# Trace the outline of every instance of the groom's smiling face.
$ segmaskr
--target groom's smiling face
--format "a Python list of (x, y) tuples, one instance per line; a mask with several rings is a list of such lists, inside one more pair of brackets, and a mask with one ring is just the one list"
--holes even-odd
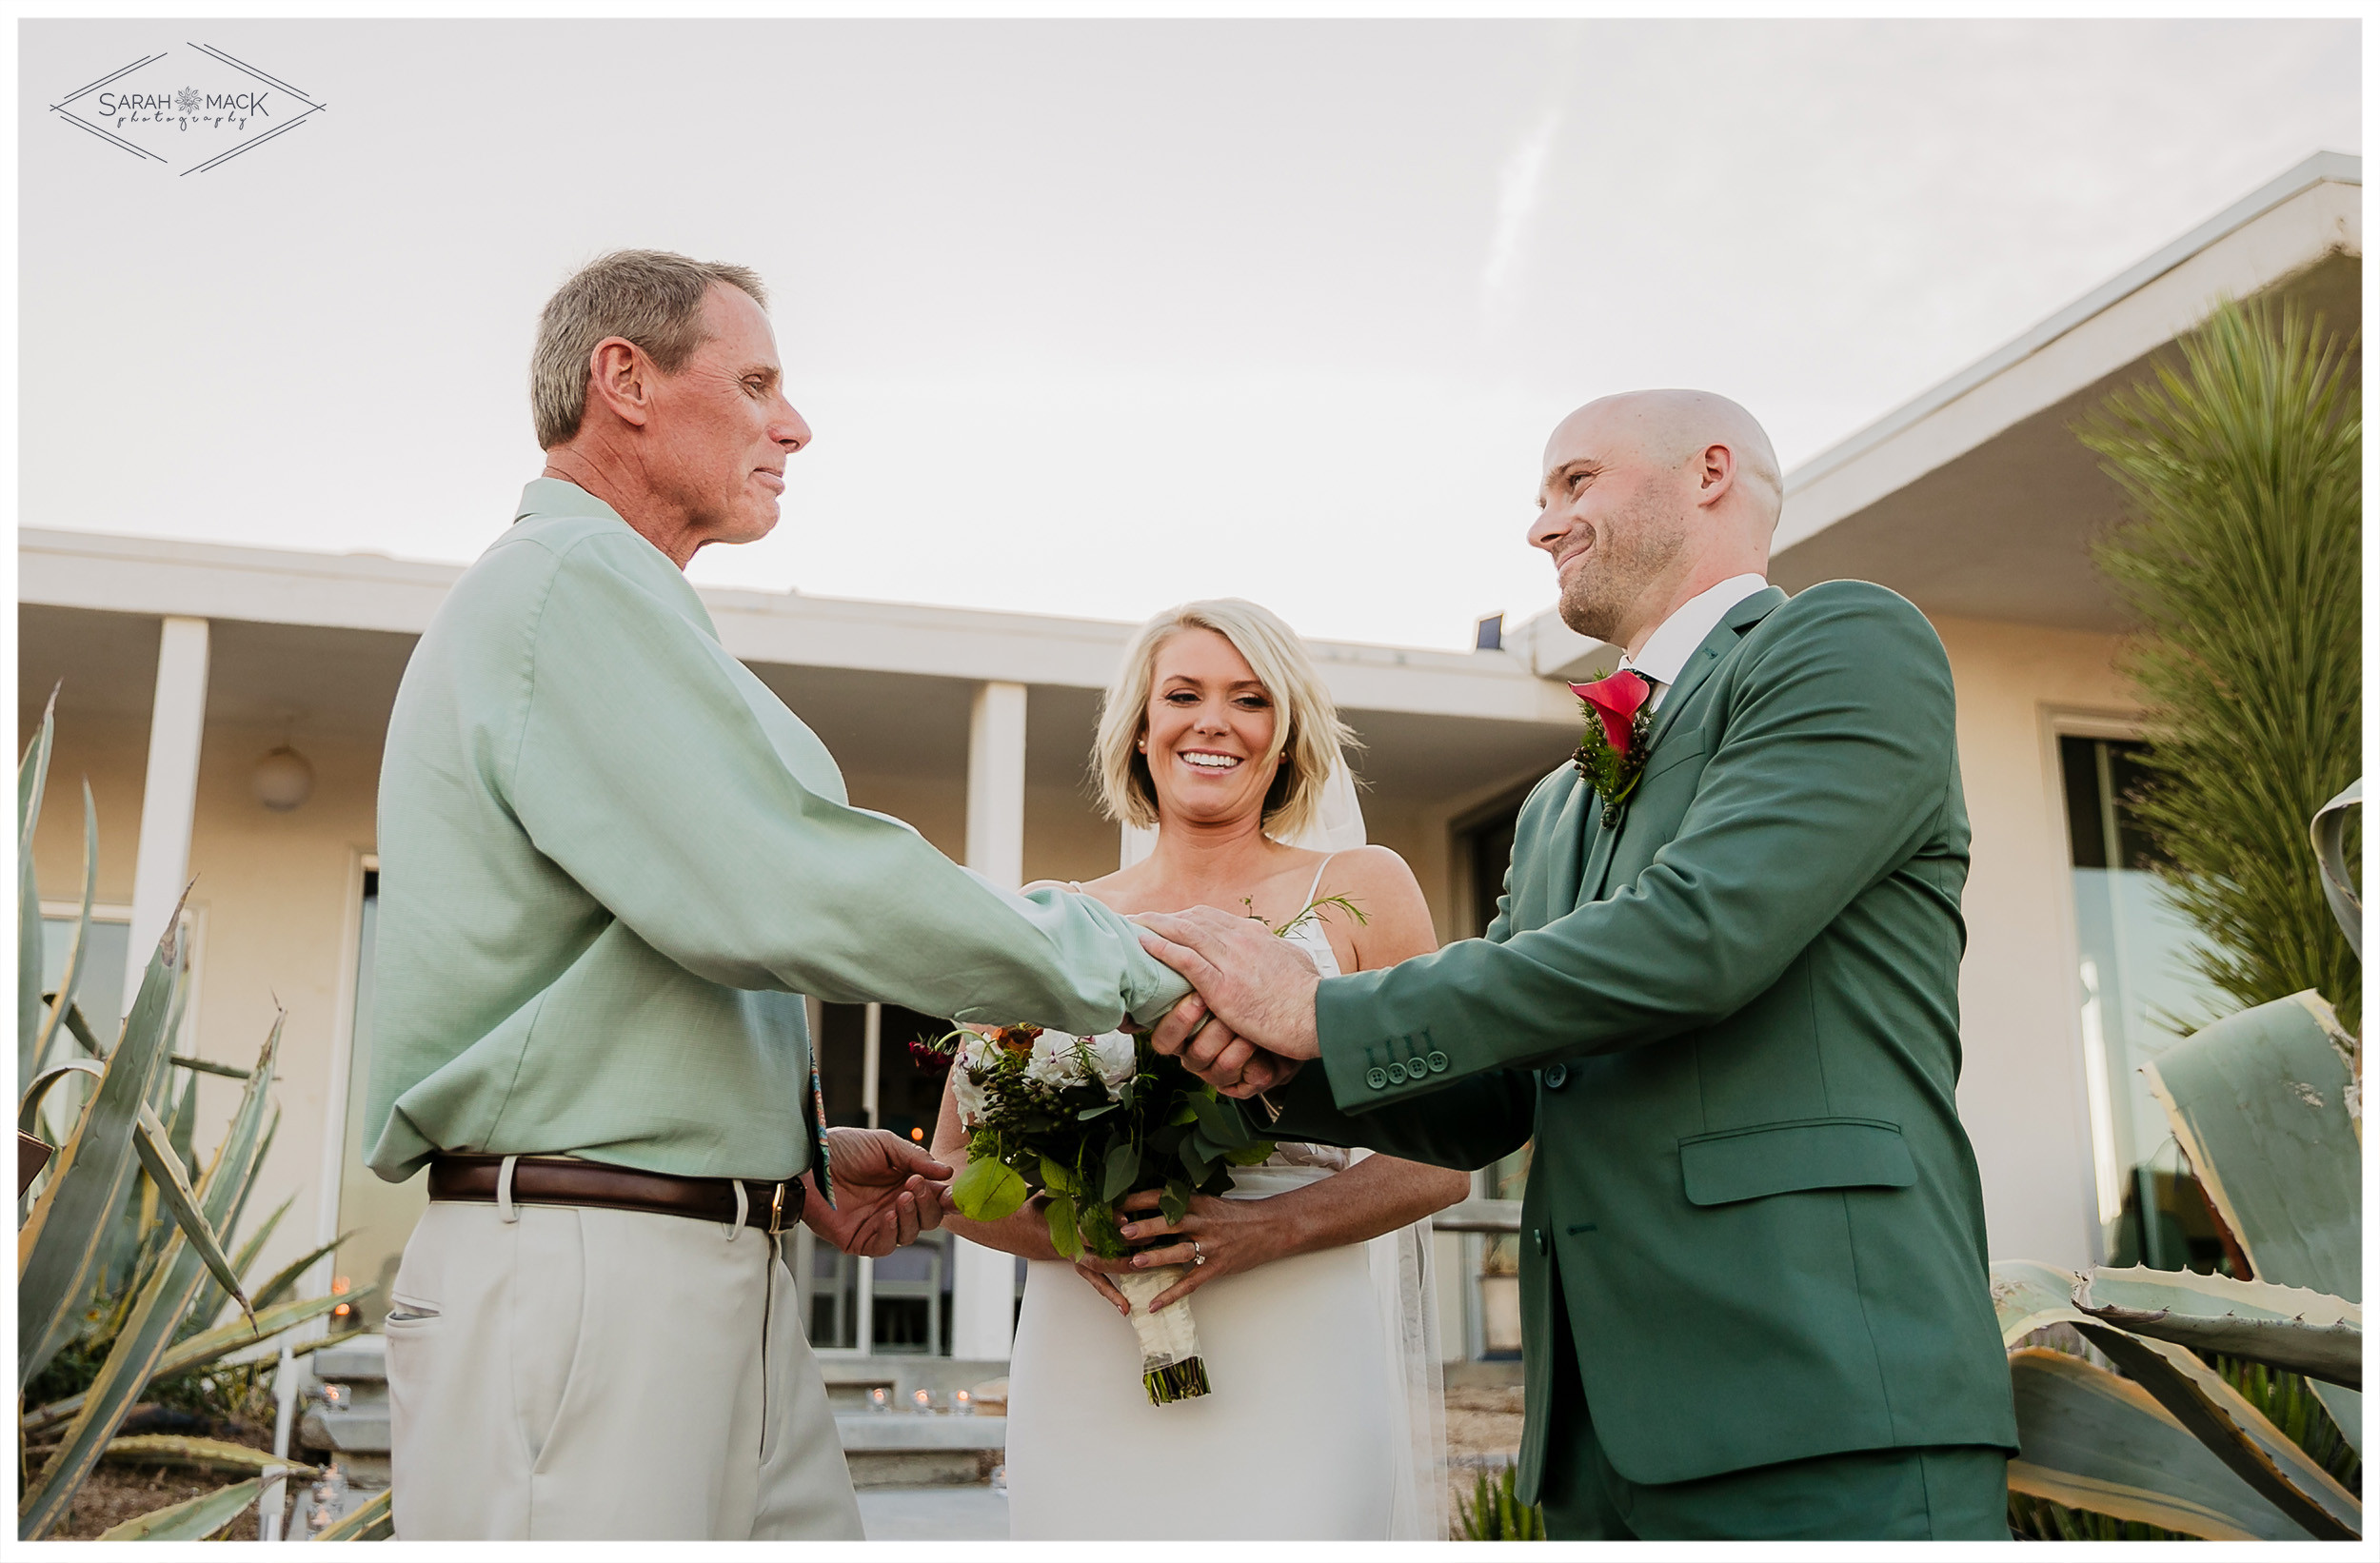
[(1649, 446), (1643, 418), (1631, 415), (1627, 398), (1613, 398), (1582, 407), (1558, 425), (1547, 443), (1538, 514), (1530, 527), (1529, 542), (1551, 556), (1560, 584), (1559, 615), (1572, 630), (1608, 643), (1620, 643), (1637, 605), (1676, 564), (1688, 540), (1689, 474), (1681, 463), (1661, 460)]

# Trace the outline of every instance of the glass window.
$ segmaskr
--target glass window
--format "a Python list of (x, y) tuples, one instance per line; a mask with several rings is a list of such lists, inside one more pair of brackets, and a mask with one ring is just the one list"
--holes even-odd
[(2221, 1234), (2140, 1068), (2179, 1039), (2190, 1018), (2208, 1014), (2212, 997), (2188, 964), (2198, 939), (2194, 926), (2174, 908), (2155, 872), (2161, 855), (2134, 816), (2132, 802), (2152, 775), (2140, 764), (2148, 747), (2136, 742), (2068, 736), (2059, 742), (2069, 828), (2077, 949), (2077, 990), (2098, 1211), (2107, 1263), (2206, 1271), (2226, 1267)]
[[(103, 1048), (111, 1047), (120, 1027), (125, 1003), (124, 981), (129, 938), (129, 920), (122, 916), (105, 919), (95, 912), (89, 928), (74, 1001)], [(74, 916), (47, 915), (43, 915), (44, 945), (42, 983), (44, 995), (53, 992), (61, 979), (78, 919)], [(52, 1063), (86, 1055), (62, 1025), (47, 1062)]]
[[(923, 1233), (916, 1243), (882, 1259), (854, 1258), (815, 1240), (805, 1231), (796, 1239), (797, 1269), (807, 1289), (806, 1312), (813, 1348), (892, 1355), (949, 1355), (954, 1266), (948, 1231)], [(931, 1141), (948, 1064), (918, 1059), (909, 1049), (912, 1040), (937, 1039), (951, 1029), (948, 1021), (892, 1004), (819, 1004), (816, 1044), (829, 1126), (882, 1127), (923, 1144)]]

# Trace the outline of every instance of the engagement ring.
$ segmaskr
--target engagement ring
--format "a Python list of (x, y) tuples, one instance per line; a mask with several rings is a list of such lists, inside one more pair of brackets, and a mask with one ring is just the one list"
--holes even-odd
[(1195, 1237), (1191, 1240), (1194, 1253), (1194, 1266), (1202, 1266), (1205, 1261), (1201, 1244)]

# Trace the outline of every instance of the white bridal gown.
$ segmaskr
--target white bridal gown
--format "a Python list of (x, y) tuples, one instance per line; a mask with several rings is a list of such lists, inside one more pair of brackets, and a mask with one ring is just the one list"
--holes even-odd
[[(1030, 1262), (1012, 1356), (1006, 1464), (1011, 1533), (1014, 1539), (1442, 1539), (1443, 1438), (1425, 1222), (1364, 1242), (1281, 1259), (1205, 1284), (1188, 1297), (1213, 1393), (1160, 1408), (1147, 1402), (1133, 1329), (1066, 1261)], [(1334, 1147), (1283, 1143), (1263, 1165), (1235, 1170), (1232, 1197), (1263, 1197), (1332, 1176), (1349, 1164), (1350, 1153)], [(1328, 977), (1340, 971), (1318, 922), (1290, 934)]]

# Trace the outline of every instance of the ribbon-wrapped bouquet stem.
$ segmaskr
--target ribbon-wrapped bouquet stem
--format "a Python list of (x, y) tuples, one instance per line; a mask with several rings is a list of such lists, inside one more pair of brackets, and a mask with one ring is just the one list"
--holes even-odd
[[(975, 1221), (998, 1221), (1040, 1197), (1052, 1244), (1065, 1258), (1088, 1252), (1111, 1260), (1129, 1253), (1117, 1225), (1117, 1206), (1132, 1193), (1156, 1189), (1168, 1220), (1180, 1220), (1193, 1194), (1222, 1195), (1231, 1185), (1229, 1168), (1264, 1161), (1273, 1144), (1255, 1138), (1238, 1105), (1192, 1076), (1178, 1060), (1156, 1055), (1145, 1035), (1116, 1033), (1085, 1039), (1020, 1024), (985, 1032), (959, 1029), (930, 1046), (953, 1056), (953, 1093), (968, 1138), (968, 1164), (950, 1191), (958, 1212)], [(1210, 1390), (1187, 1301), (1152, 1315), (1148, 1305), (1180, 1276), (1183, 1266), (1170, 1265), (1113, 1276), (1132, 1306), (1130, 1321), (1141, 1347), (1143, 1384), (1153, 1405), (1204, 1395)]]

